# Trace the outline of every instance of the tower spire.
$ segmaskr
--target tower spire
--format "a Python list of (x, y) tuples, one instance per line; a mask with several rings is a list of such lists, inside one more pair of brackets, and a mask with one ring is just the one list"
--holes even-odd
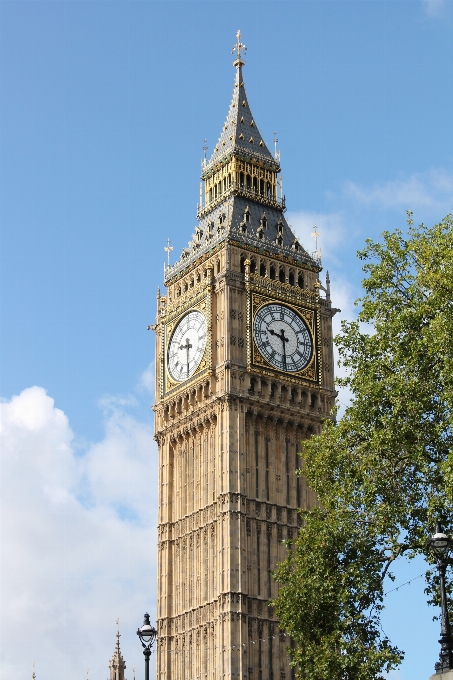
[(254, 245), (280, 254), (284, 251), (287, 257), (319, 266), (300, 245), (284, 217), (286, 206), (283, 191), (277, 136), (274, 132), (274, 147), (267, 147), (252, 113), (247, 96), (243, 77), (244, 55), (246, 47), (242, 41), (241, 31), (237, 31), (236, 42), (233, 47), (235, 74), (233, 91), (228, 111), (218, 139), (208, 159), (206, 155), (206, 140), (203, 147), (200, 192), (197, 213), (198, 224), (192, 237), (180, 258), (173, 266), (165, 265), (165, 280), (169, 281), (176, 273), (182, 271), (222, 241), (231, 238)]
[(245, 153), (271, 165), (278, 171), (279, 165), (265, 144), (252, 113), (247, 97), (242, 74), (242, 67), (246, 64), (242, 56), (246, 49), (245, 45), (241, 41), (241, 32), (237, 31), (237, 43), (233, 46), (232, 51), (236, 57), (233, 63), (236, 71), (233, 94), (228, 113), (218, 141), (208, 162), (205, 166), (205, 171), (209, 172), (216, 163), (232, 153)]
[(116, 641), (114, 653), (111, 660), (109, 664), (110, 674), (110, 680), (124, 680), (124, 672), (126, 665), (120, 650), (120, 644), (119, 619), (117, 619), (116, 623), (118, 627), (116, 634)]

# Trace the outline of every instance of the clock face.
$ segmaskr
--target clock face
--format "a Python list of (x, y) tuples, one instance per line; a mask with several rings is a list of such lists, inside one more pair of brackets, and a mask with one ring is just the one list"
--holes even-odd
[(300, 316), (292, 309), (280, 304), (267, 304), (260, 308), (255, 316), (253, 329), (255, 341), (260, 352), (266, 360), (278, 369), (287, 372), (296, 372), (302, 370), (309, 362), (312, 356), (313, 345), (310, 333), (306, 324)]
[(195, 371), (200, 363), (206, 346), (206, 320), (203, 314), (198, 311), (191, 311), (180, 320), (175, 329), (170, 342), (168, 350), (167, 365), (170, 376), (176, 381), (181, 382), (188, 379)]

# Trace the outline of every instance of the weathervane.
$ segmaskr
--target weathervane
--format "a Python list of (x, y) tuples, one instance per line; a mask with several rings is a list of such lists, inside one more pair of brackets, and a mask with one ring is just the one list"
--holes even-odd
[(33, 660), (33, 665), (32, 680), (35, 680), (36, 676), (35, 669), (36, 662), (34, 661)]
[(317, 259), (321, 257), (321, 249), (318, 250), (318, 238), (320, 234), (317, 229), (316, 225), (314, 225), (314, 232), (311, 233), (311, 235), (315, 240), (315, 252), (314, 254)]
[(233, 46), (232, 51), (232, 53), (237, 53), (237, 58), (234, 63), (235, 66), (240, 66), (244, 64), (244, 62), (241, 58), (241, 51), (246, 52), (246, 48), (247, 49), (245, 45), (241, 43), (241, 33), (239, 29), (236, 35), (237, 39), (237, 43)]
[(166, 251), (168, 255), (168, 267), (170, 267), (170, 254), (173, 249), (174, 249), (170, 244), (171, 242), (169, 238), (167, 241), (167, 245), (168, 246), (164, 247), (164, 251)]

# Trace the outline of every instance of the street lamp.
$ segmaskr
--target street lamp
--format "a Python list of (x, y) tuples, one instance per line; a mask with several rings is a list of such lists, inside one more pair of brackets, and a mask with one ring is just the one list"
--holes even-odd
[(448, 536), (443, 533), (440, 523), (436, 522), (436, 533), (428, 540), (428, 547), (434, 554), (437, 559), (437, 567), (440, 579), (441, 603), (442, 616), (441, 621), (441, 637), (439, 641), (441, 645), (441, 650), (439, 656), (439, 661), (435, 665), (436, 674), (441, 674), (446, 671), (453, 670), (453, 660), (452, 641), (450, 624), (447, 606), (447, 601), (445, 585), (445, 578), (446, 566), (450, 563), (449, 554), (452, 548), (452, 541)]
[(137, 634), (139, 637), (144, 650), (143, 653), (145, 657), (145, 680), (149, 680), (149, 662), (150, 656), (152, 652), (152, 647), (157, 636), (157, 631), (150, 623), (150, 618), (148, 613), (145, 613), (143, 626), (137, 630)]

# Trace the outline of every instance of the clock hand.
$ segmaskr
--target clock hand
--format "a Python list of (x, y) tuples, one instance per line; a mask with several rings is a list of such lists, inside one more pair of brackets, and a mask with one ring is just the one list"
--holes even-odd
[(286, 370), (286, 347), (285, 342), (288, 342), (289, 339), (285, 337), (284, 330), (285, 329), (281, 329), (281, 337), (283, 349), (283, 362), (284, 370)]
[(181, 350), (185, 349), (187, 353), (187, 378), (189, 375), (189, 351), (192, 347), (192, 345), (190, 343), (189, 338), (186, 338), (186, 342), (185, 345), (181, 345), (180, 347), (180, 351)]
[(285, 371), (286, 369), (286, 348), (285, 343), (289, 341), (289, 338), (286, 338), (284, 329), (281, 329), (281, 333), (280, 334), (276, 332), (272, 329), (269, 329), (270, 334), (279, 338), (282, 343), (283, 349), (283, 363)]

